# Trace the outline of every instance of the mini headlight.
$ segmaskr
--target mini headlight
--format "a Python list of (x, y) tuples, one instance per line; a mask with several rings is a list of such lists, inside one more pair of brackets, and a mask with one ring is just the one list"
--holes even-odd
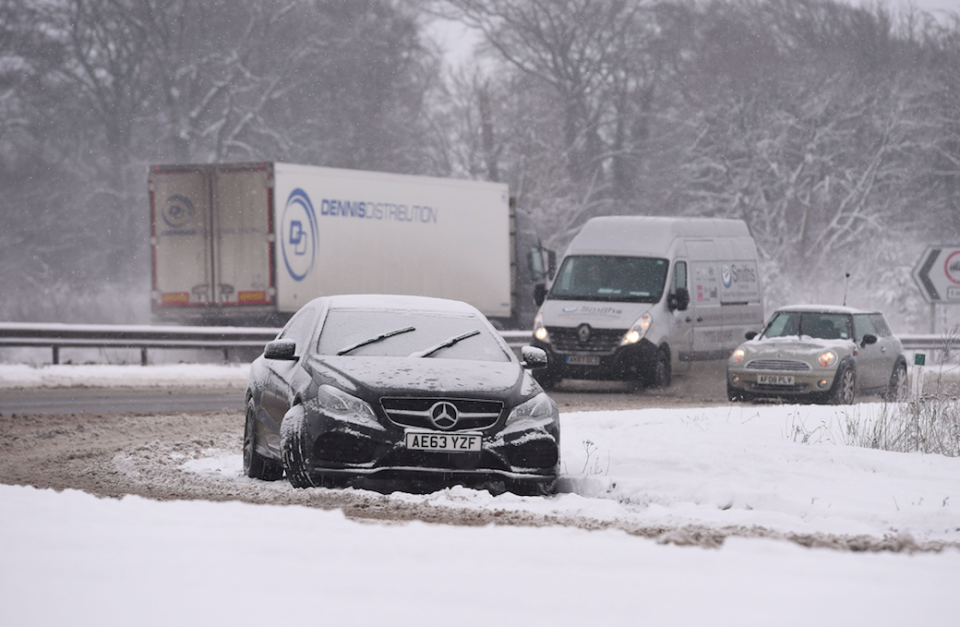
[(833, 365), (837, 360), (837, 356), (835, 352), (831, 351), (826, 351), (817, 356), (817, 360), (820, 366), (825, 367), (829, 367)]
[(745, 352), (743, 348), (737, 348), (732, 354), (730, 358), (731, 362), (735, 364), (739, 364), (743, 359), (745, 355)]
[(644, 313), (625, 334), (621, 342), (621, 345), (637, 344), (645, 335), (652, 324), (652, 316), (648, 313)]

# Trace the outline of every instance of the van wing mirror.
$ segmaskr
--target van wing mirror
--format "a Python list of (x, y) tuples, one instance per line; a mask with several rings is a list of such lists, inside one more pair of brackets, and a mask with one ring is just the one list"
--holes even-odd
[(546, 293), (546, 288), (544, 284), (539, 283), (534, 286), (534, 300), (537, 306), (542, 305), (545, 299)]
[(678, 287), (675, 291), (668, 296), (668, 307), (671, 311), (676, 310), (684, 311), (689, 307), (690, 301), (689, 291), (684, 287)]
[(264, 351), (264, 358), (274, 360), (293, 361), (297, 360), (296, 351), (296, 342), (292, 340), (284, 339), (272, 341), (266, 344)]
[(548, 278), (552, 280), (555, 276), (557, 265), (557, 258), (556, 251), (548, 249), (544, 249), (547, 255), (547, 274)]

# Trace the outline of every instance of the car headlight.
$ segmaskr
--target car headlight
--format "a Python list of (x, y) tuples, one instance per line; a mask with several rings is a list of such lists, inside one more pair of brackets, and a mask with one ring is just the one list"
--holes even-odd
[(736, 364), (741, 363), (745, 356), (745, 350), (742, 348), (736, 348), (731, 355), (730, 359), (731, 363)]
[(509, 414), (504, 427), (524, 423), (535, 423), (533, 424), (524, 424), (523, 427), (532, 427), (541, 422), (551, 422), (554, 417), (554, 405), (549, 396), (542, 392), (514, 408)]
[(818, 355), (817, 360), (820, 366), (825, 367), (829, 367), (836, 363), (837, 359), (837, 354), (833, 351), (826, 351)]
[(538, 340), (544, 342), (549, 341), (549, 335), (545, 327), (542, 322), (542, 314), (538, 313), (534, 321), (534, 337)]
[(379, 424), (372, 408), (368, 403), (330, 385), (325, 384), (319, 386), (317, 393), (317, 402), (323, 412), (337, 418), (358, 422), (369, 420)]
[(641, 340), (652, 325), (652, 316), (648, 313), (644, 313), (627, 332), (623, 337), (621, 342), (621, 346), (635, 344)]

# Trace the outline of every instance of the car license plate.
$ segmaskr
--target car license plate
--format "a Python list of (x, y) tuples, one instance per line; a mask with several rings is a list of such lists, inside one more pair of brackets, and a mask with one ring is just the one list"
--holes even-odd
[(772, 375), (760, 374), (758, 377), (758, 384), (775, 385), (794, 385), (795, 381), (793, 375)]
[(482, 435), (478, 434), (447, 434), (428, 432), (407, 432), (405, 436), (405, 445), (407, 449), (426, 451), (457, 452), (463, 452), (480, 451)]
[(598, 366), (600, 363), (600, 357), (591, 355), (569, 355), (565, 357), (565, 363), (571, 365), (575, 365)]

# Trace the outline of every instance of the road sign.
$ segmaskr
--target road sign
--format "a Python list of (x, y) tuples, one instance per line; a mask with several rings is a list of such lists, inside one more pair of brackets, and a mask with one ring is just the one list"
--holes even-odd
[(929, 246), (912, 272), (913, 278), (927, 302), (933, 304), (960, 304), (960, 246), (945, 246)]

